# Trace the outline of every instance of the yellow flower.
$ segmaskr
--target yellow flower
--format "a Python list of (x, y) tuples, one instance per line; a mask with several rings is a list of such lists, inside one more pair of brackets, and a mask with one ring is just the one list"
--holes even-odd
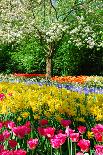
[(58, 122), (59, 120), (59, 122), (63, 119), (60, 115), (56, 115), (55, 117)]
[(34, 114), (34, 119), (36, 120), (40, 119), (40, 116), (36, 114), (35, 116)]
[(94, 137), (93, 132), (88, 131), (87, 133), (88, 139), (93, 138)]
[(80, 117), (81, 118), (76, 119), (81, 122), (85, 122), (85, 119)]
[(96, 120), (98, 121), (102, 121), (103, 119), (103, 115), (101, 113), (97, 113)]
[(19, 116), (17, 119), (17, 121), (21, 121), (23, 119)]
[(21, 115), (22, 117), (26, 119), (29, 115), (29, 112), (23, 112)]
[(51, 115), (52, 114), (48, 111), (47, 111), (43, 113), (45, 114), (44, 115), (49, 118)]

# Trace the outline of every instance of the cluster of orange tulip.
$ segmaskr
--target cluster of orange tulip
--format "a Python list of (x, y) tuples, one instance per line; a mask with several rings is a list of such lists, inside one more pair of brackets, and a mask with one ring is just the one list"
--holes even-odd
[(60, 76), (58, 76), (52, 77), (52, 80), (60, 83), (68, 83), (66, 82), (71, 83), (78, 83), (82, 84), (85, 83), (88, 76), (62, 76), (58, 77)]

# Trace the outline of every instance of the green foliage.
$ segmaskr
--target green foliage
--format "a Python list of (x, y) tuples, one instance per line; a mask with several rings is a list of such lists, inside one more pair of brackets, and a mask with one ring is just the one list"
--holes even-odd
[(10, 53), (12, 50), (12, 45), (10, 44), (8, 45), (0, 45), (0, 72), (5, 73), (9, 73), (11, 70), (11, 65), (10, 67), (11, 62), (11, 58)]
[[(64, 37), (60, 43), (59, 41), (56, 47), (56, 51), (53, 57), (52, 64), (52, 75), (99, 75), (103, 75), (103, 54), (102, 49), (98, 51), (94, 48), (95, 49), (89, 49), (85, 48), (79, 49), (71, 44), (70, 46), (68, 43), (68, 36)], [(23, 40), (22, 40), (21, 44), (11, 45), (12, 44), (6, 45), (2, 45), (0, 53), (0, 72), (5, 73), (15, 73), (13, 72), (20, 73), (45, 73), (46, 64), (45, 63), (45, 58), (46, 60), (45, 53), (43, 47), (39, 41), (32, 37), (32, 38), (28, 37)]]
[(28, 38), (24, 38), (26, 39), (22, 41), (20, 45), (18, 45), (17, 49), (12, 52), (11, 51), (12, 66), (14, 66), (13, 70), (12, 70), (13, 72), (30, 73), (41, 73), (45, 72), (45, 59), (43, 50), (38, 41), (39, 40), (35, 40), (35, 38), (31, 38), (27, 37)]

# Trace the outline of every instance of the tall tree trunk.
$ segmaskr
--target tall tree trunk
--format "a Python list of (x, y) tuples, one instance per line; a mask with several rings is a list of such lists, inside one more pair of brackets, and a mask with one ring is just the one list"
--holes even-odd
[(51, 57), (47, 56), (46, 61), (46, 79), (49, 80), (51, 79), (51, 68), (52, 70), (51, 65), (51, 60), (52, 62)]
[(53, 42), (49, 44), (48, 52), (46, 58), (46, 79), (49, 80), (51, 79), (52, 71), (52, 58), (55, 51), (55, 43)]

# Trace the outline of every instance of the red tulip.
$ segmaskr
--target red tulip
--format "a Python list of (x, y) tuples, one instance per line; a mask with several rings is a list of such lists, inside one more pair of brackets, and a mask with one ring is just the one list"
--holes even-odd
[(44, 126), (48, 124), (48, 120), (44, 119), (43, 119), (39, 121), (39, 124), (42, 126)]
[(4, 145), (0, 144), (0, 154), (4, 149)]
[(37, 129), (39, 134), (42, 136), (45, 136), (44, 129), (45, 128), (38, 127), (38, 129)]
[(13, 148), (15, 148), (17, 146), (17, 142), (14, 140), (9, 140), (8, 142), (10, 147)]
[(79, 132), (80, 133), (82, 134), (86, 132), (86, 127), (84, 126), (80, 126), (77, 128)]
[(67, 120), (63, 119), (61, 121), (61, 125), (65, 127), (69, 126), (71, 124), (71, 120)]
[(0, 135), (0, 141), (1, 143), (4, 142), (4, 137), (2, 133)]
[(2, 121), (1, 123), (0, 121), (0, 131), (2, 129), (3, 125)]

